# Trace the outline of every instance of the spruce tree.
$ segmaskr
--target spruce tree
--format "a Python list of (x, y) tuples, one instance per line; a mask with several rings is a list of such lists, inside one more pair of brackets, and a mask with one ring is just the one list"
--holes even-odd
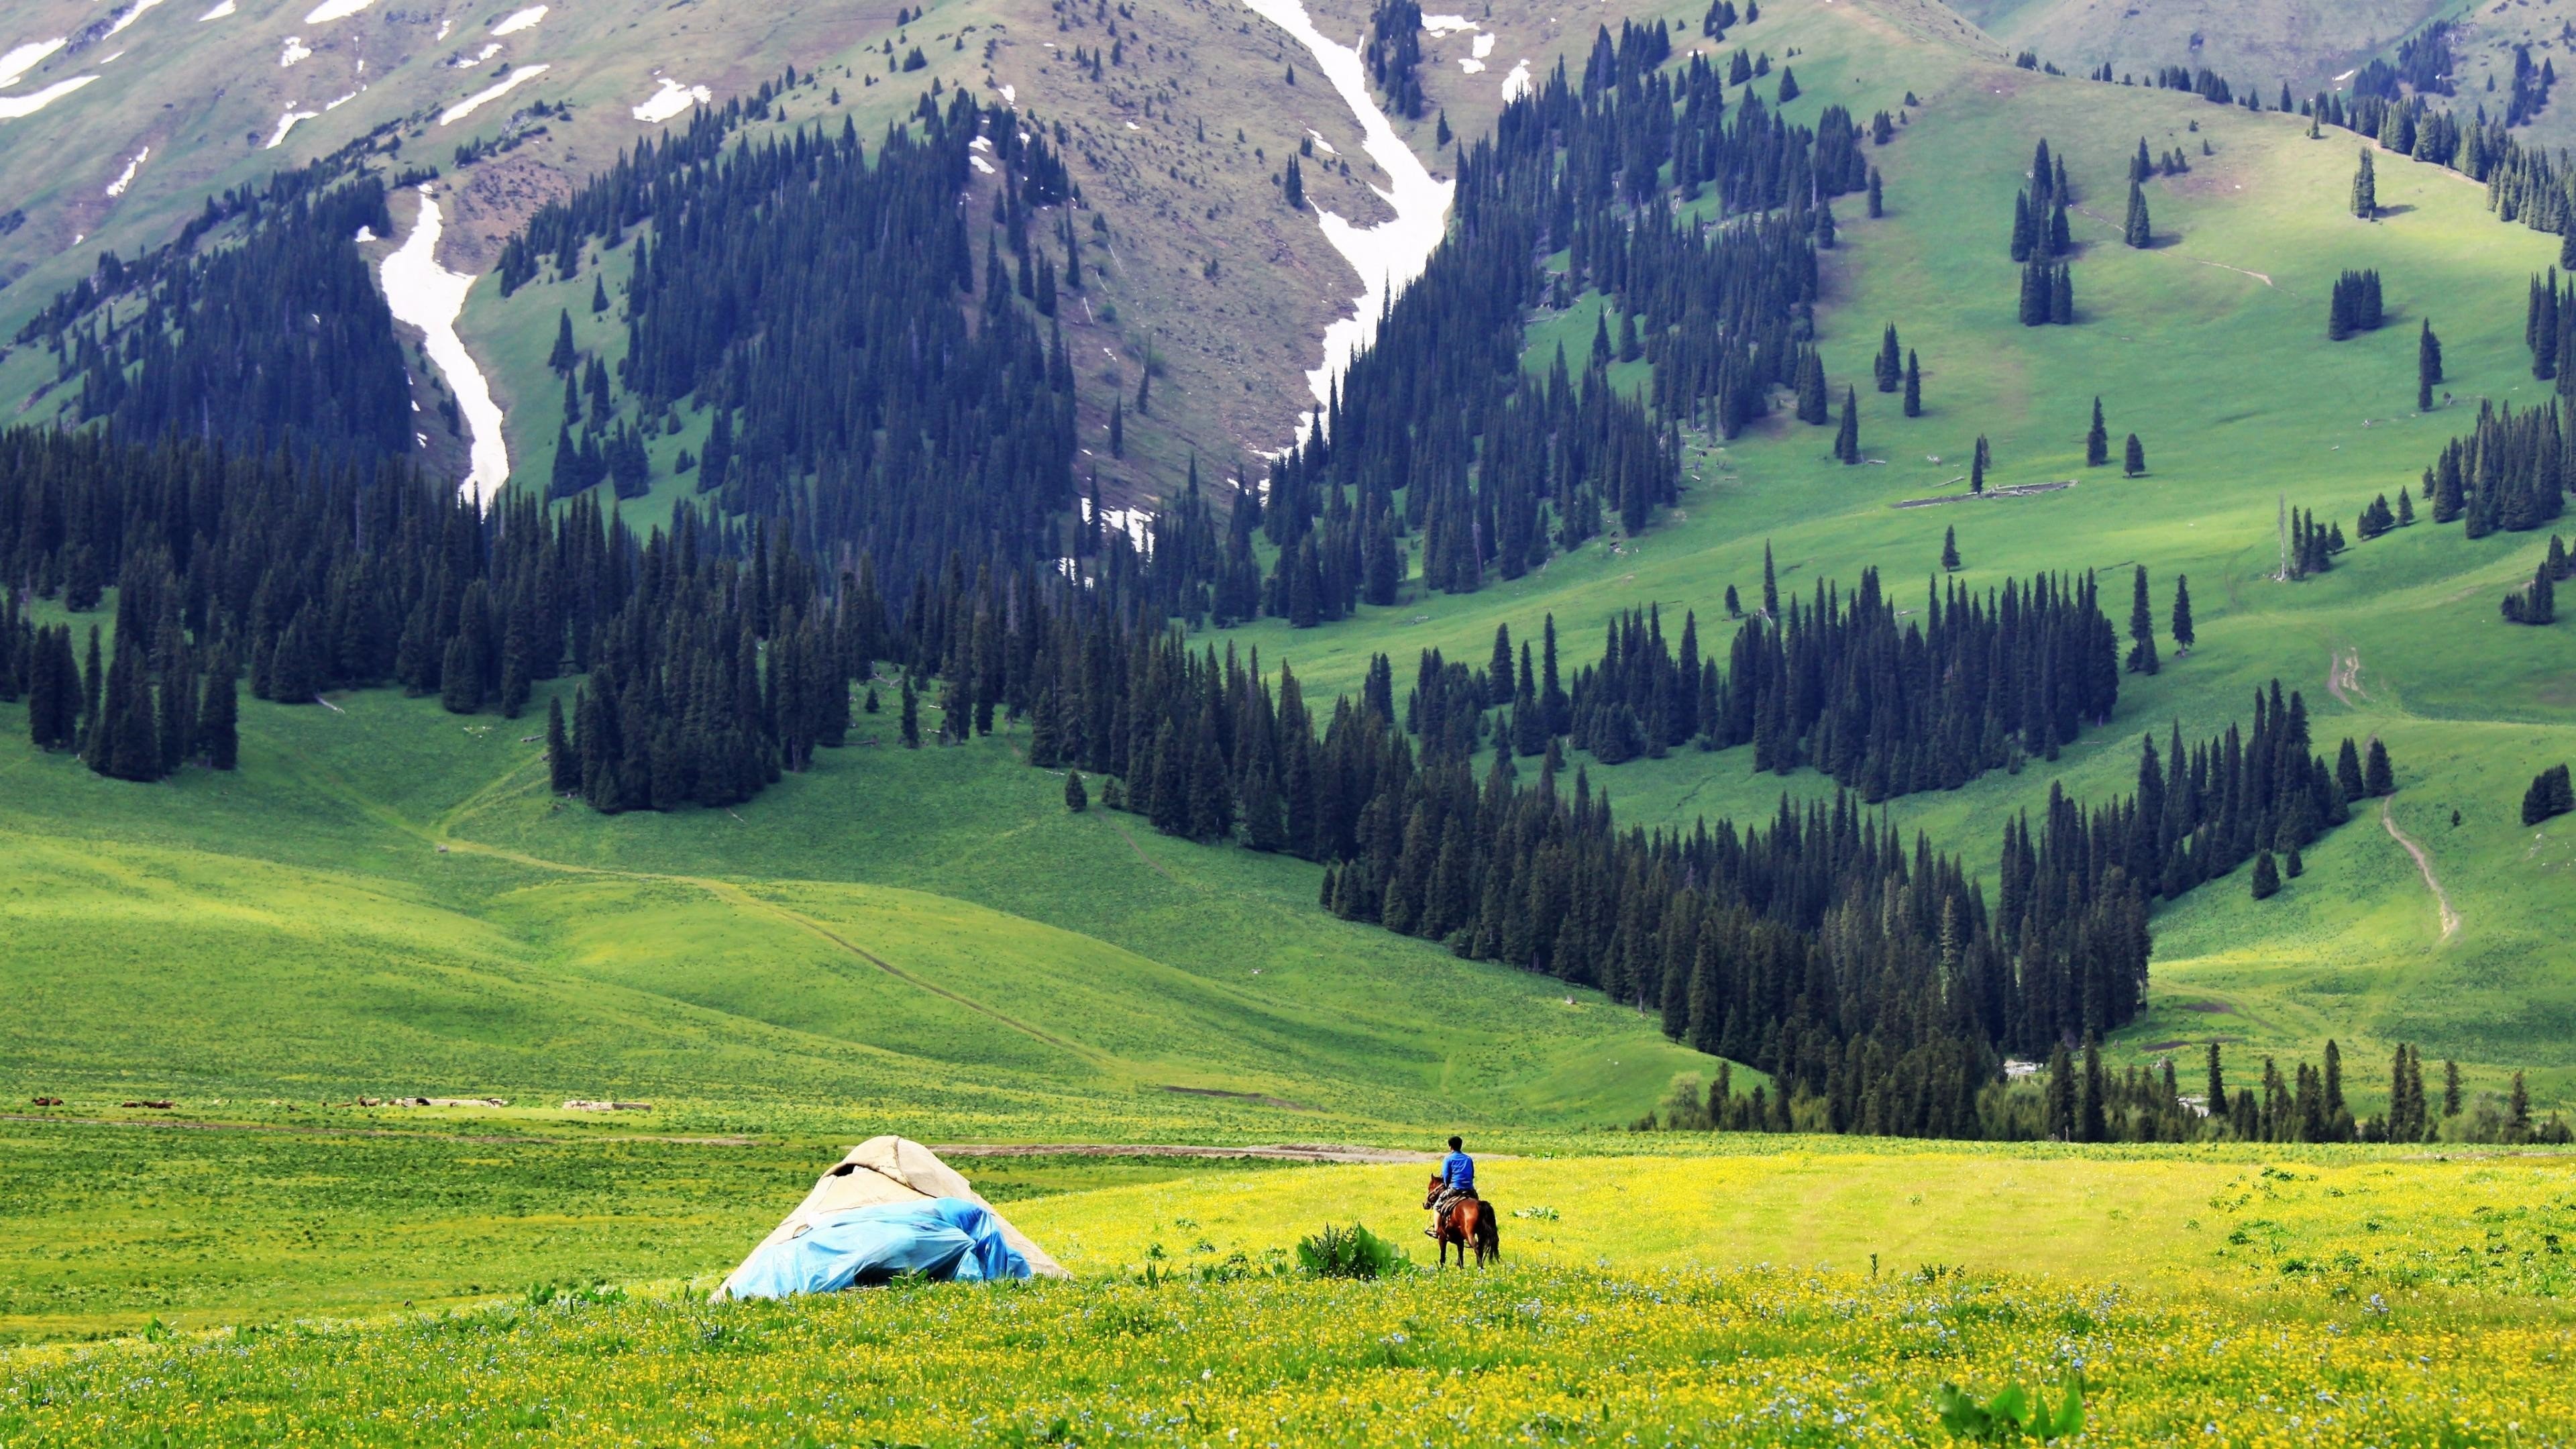
[(2276, 861), (2272, 851), (2265, 849), (2257, 854), (2253, 873), (2251, 892), (2254, 899), (2259, 900), (2267, 899), (2277, 894), (2280, 888), (2280, 878)]
[(2133, 577), (2133, 598), (2129, 624), (2132, 646), (2125, 663), (2128, 672), (2152, 675), (2158, 672), (2159, 665), (2147, 571), (2143, 565), (2137, 565)]
[(2152, 232), (2148, 207), (2140, 182), (2133, 178), (2131, 183), (2128, 212), (2124, 227), (2124, 243), (2132, 248), (2143, 249), (2152, 246)]
[(2098, 394), (2093, 401), (2091, 421), (2085, 441), (2086, 467), (2097, 467), (2107, 464), (2109, 455), (2108, 438), (2101, 399)]
[(919, 749), (921, 744), (919, 708), (919, 695), (908, 670), (901, 680), (900, 709), (900, 735), (903, 745), (910, 749)]
[(1123, 398), (1114, 398), (1112, 412), (1108, 427), (1109, 446), (1113, 459), (1123, 459), (1123, 415), (1124, 403)]
[(568, 309), (559, 309), (558, 332), (549, 357), (549, 367), (569, 378), (581, 359), (576, 346)]
[(1945, 538), (1940, 560), (1941, 567), (1946, 572), (1956, 572), (1963, 566), (1956, 542), (1955, 527), (1945, 528)]
[(203, 701), (199, 708), (196, 737), (207, 764), (213, 769), (229, 771), (238, 767), (238, 671), (229, 656), (220, 656), (205, 676)]
[(2351, 187), (2351, 210), (2353, 215), (2366, 221), (2375, 220), (2377, 207), (2372, 146), (2366, 144), (2360, 149), (2358, 167)]
[(1847, 466), (1856, 465), (1863, 461), (1859, 444), (1856, 391), (1847, 386), (1845, 399), (1843, 403), (1835, 446), (1835, 454), (1838, 460)]
[(2443, 379), (2443, 367), (2440, 341), (2426, 319), (2422, 324), (2419, 340), (2418, 370), (2419, 380), (2417, 403), (2419, 412), (2429, 412), (2433, 405), (2433, 390)]
[(1970, 479), (1971, 493), (1980, 494), (1984, 492), (1986, 472), (1991, 465), (1990, 449), (1987, 437), (1980, 433), (1974, 446)]
[(2365, 768), (2365, 780), (2368, 794), (2373, 797), (2383, 797), (2394, 793), (2393, 770), (2387, 750), (2383, 742), (2373, 736), (2368, 745)]
[(1811, 348), (1801, 354), (1796, 377), (1796, 415), (1800, 422), (1821, 427), (1829, 421), (1825, 374), (1819, 354)]
[(2098, 1043), (2089, 1031), (2084, 1042), (2082, 1075), (2076, 1136), (2081, 1142), (2095, 1143), (2106, 1141), (2109, 1135), (2105, 1109), (2106, 1083)]
[(1064, 791), (1064, 802), (1069, 812), (1078, 813), (1087, 811), (1089, 803), (1088, 792), (1079, 770), (1069, 770), (1067, 775)]
[(1882, 345), (1874, 367), (1874, 374), (1878, 391), (1885, 393), (1896, 391), (1903, 381), (1904, 371), (1897, 331), (1892, 322), (1887, 325), (1883, 334)]
[(1903, 380), (1903, 415), (1910, 418), (1922, 416), (1921, 389), (1919, 366), (1914, 350), (1908, 349)]
[(2126, 436), (2124, 455), (2124, 476), (2132, 478), (2143, 476), (2147, 470), (2145, 451), (2138, 434), (2132, 433)]
[(2444, 1063), (2444, 1078), (2443, 1117), (2450, 1118), (2458, 1116), (2463, 1108), (2463, 1087), (2461, 1073), (2457, 1061), (2446, 1059)]
[(549, 699), (546, 741), (551, 790), (555, 795), (564, 796), (578, 793), (580, 785), (580, 766), (567, 735), (560, 696)]
[(609, 301), (604, 286), (604, 276), (595, 275), (594, 294), (589, 308), (594, 315), (604, 313), (609, 309)]
[(80, 749), (95, 762), (95, 754), (105, 739), (101, 716), (106, 670), (102, 660), (101, 628), (93, 623), (88, 632), (85, 663), (81, 675)]
[(2047, 1084), (2045, 1100), (2045, 1133), (2053, 1141), (2075, 1141), (2078, 1120), (2076, 1074), (2073, 1062), (2062, 1040), (2052, 1050), (2047, 1066)]

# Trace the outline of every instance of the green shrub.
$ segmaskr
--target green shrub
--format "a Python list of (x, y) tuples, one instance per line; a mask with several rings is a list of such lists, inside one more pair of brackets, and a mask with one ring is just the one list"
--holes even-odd
[(1296, 1250), (1299, 1267), (1310, 1276), (1325, 1278), (1375, 1279), (1403, 1271), (1411, 1265), (1396, 1246), (1356, 1222), (1347, 1229), (1327, 1225), (1320, 1233), (1301, 1239)]

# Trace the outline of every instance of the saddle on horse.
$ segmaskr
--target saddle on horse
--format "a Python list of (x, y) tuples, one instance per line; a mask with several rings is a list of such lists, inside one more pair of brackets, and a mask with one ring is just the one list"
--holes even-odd
[(1431, 1225), (1425, 1229), (1425, 1236), (1437, 1237), (1440, 1224), (1446, 1219), (1452, 1207), (1458, 1202), (1472, 1200), (1481, 1201), (1473, 1187), (1461, 1188), (1442, 1188), (1430, 1201)]

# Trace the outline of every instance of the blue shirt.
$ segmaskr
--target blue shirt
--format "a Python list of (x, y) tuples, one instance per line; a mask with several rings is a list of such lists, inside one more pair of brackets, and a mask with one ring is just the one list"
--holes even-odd
[(1462, 1151), (1453, 1151), (1444, 1160), (1442, 1166), (1442, 1177), (1448, 1187), (1458, 1190), (1474, 1190), (1475, 1167), (1472, 1158)]

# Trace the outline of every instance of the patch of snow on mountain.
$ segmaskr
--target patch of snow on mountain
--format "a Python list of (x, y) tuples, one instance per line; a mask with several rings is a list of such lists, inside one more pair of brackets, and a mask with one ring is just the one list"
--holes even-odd
[(1455, 31), (1471, 31), (1478, 28), (1475, 23), (1457, 15), (1426, 15), (1422, 16), (1422, 27), (1424, 31), (1437, 35)]
[(304, 23), (308, 25), (320, 25), (351, 17), (368, 9), (374, 4), (376, 0), (324, 0), (305, 16)]
[(291, 67), (303, 60), (309, 58), (314, 52), (303, 44), (300, 36), (290, 36), (285, 39), (281, 55), (280, 64), (281, 68)]
[(24, 96), (0, 97), (0, 120), (16, 119), (35, 114), (53, 101), (80, 89), (96, 79), (93, 74), (70, 78)]
[(200, 23), (231, 17), (237, 13), (236, 0), (218, 0), (220, 1), (197, 18)]
[(131, 4), (117, 13), (110, 27), (102, 38), (112, 37), (134, 24), (146, 12), (161, 4), (164, 0), (132, 0)]
[(442, 226), (441, 210), (423, 187), (421, 211), (412, 234), (380, 267), (381, 282), (392, 316), (422, 330), (429, 358), (442, 374), (463, 415), (469, 436), (470, 469), (462, 485), (479, 501), (486, 500), (508, 480), (509, 467), (502, 412), (493, 399), (484, 376), (454, 328), (475, 277), (446, 269), (434, 257)]
[(105, 195), (110, 198), (120, 197), (128, 189), (140, 168), (150, 155), (150, 147), (146, 146), (129, 160), (117, 178), (106, 187)]
[(1502, 98), (1508, 102), (1526, 93), (1530, 88), (1530, 75), (1529, 62), (1525, 58), (1517, 63), (1513, 70), (1505, 77), (1501, 89)]
[(464, 118), (483, 105), (508, 93), (520, 85), (546, 72), (551, 67), (545, 63), (521, 68), (502, 81), (461, 101), (442, 112), (438, 121), (439, 126), (446, 126)]
[(515, 12), (493, 26), (491, 33), (497, 36), (508, 35), (534, 26), (542, 21), (549, 12), (549, 6), (541, 4)]
[(290, 107), (281, 117), (270, 139), (266, 144), (266, 149), (273, 149), (281, 145), (290, 130), (302, 120), (315, 118), (318, 114), (314, 112), (299, 112)]
[(15, 85), (24, 75), (47, 57), (67, 44), (67, 40), (59, 38), (50, 41), (26, 43), (13, 48), (0, 56), (0, 90)]
[(711, 91), (704, 85), (685, 85), (668, 77), (663, 77), (657, 92), (642, 103), (633, 107), (631, 113), (636, 120), (648, 123), (664, 122), (686, 113), (692, 106), (712, 103)]

